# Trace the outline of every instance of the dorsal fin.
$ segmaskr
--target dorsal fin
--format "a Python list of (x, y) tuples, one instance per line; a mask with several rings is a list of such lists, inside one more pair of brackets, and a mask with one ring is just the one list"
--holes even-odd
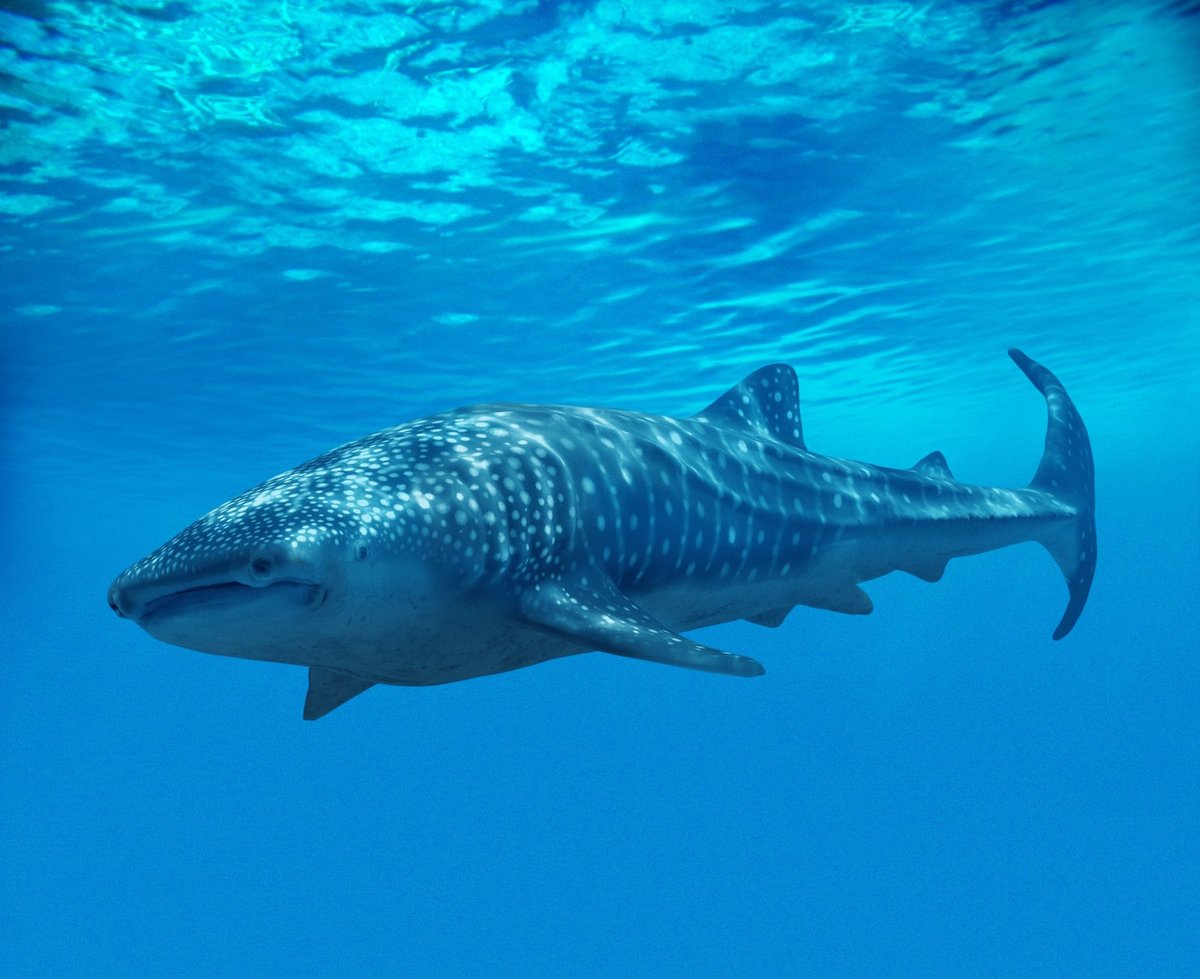
[(758, 437), (776, 439), (804, 449), (798, 394), (798, 381), (795, 371), (787, 364), (772, 364), (756, 370), (694, 417), (723, 428), (747, 430)]
[(953, 480), (953, 476), (945, 458), (940, 451), (934, 451), (924, 457), (911, 467), (913, 471), (932, 477)]

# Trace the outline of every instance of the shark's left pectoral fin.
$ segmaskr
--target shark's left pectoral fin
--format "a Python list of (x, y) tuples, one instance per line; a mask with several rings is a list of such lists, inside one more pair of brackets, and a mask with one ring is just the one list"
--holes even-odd
[(606, 576), (593, 570), (590, 574), (577, 574), (569, 578), (544, 581), (529, 588), (521, 596), (521, 611), (529, 620), (568, 636), (585, 646), (618, 655), (710, 672), (742, 676), (762, 675), (765, 669), (756, 660), (703, 645), (671, 631), (659, 623), (617, 589)]
[(302, 717), (306, 720), (318, 719), (374, 685), (374, 681), (365, 680), (350, 674), (318, 667), (309, 667), (309, 684)]

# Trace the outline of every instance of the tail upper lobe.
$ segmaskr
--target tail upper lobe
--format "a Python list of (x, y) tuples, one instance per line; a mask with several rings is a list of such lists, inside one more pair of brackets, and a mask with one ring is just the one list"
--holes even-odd
[(1065, 531), (1061, 525), (1041, 540), (1064, 573), (1069, 589), (1069, 603), (1052, 637), (1057, 640), (1068, 634), (1085, 606), (1096, 567), (1097, 547), (1094, 514), (1094, 464), (1089, 438), (1082, 419), (1062, 384), (1054, 374), (1014, 348), (1008, 354), (1044, 396), (1049, 412), (1044, 454), (1030, 486), (1054, 497), (1076, 512)]

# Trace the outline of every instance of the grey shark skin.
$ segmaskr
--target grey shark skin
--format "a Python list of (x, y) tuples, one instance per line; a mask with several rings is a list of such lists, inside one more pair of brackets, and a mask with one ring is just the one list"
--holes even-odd
[(1084, 425), (1062, 385), (1050, 372), (1014, 349), (1011, 357), (1045, 397), (1049, 416), (1044, 455), (1030, 486), (1015, 490), (957, 483), (939, 452), (904, 471), (818, 455), (807, 450), (802, 436), (796, 374), (784, 364), (759, 369), (693, 418), (675, 419), (615, 410), (505, 404), (465, 408), (402, 425), (344, 445), (256, 487), (212, 511), (117, 577), (107, 595), (111, 607), (166, 642), (216, 654), (304, 665), (311, 669), (304, 717), (317, 718), (374, 684), (429, 685), (497, 673), (590, 650), (745, 677), (764, 672), (758, 661), (688, 640), (685, 630), (742, 618), (776, 627), (796, 604), (862, 615), (873, 608), (860, 583), (899, 570), (936, 582), (950, 559), (1033, 539), (1046, 546), (1066, 577), (1071, 597), (1053, 637), (1068, 633), (1085, 605), (1096, 562), (1092, 455)]

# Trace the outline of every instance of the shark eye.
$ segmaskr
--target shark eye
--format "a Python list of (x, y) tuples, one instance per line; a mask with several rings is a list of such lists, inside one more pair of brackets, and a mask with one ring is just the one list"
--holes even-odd
[(272, 567), (272, 562), (268, 557), (260, 556), (255, 558), (251, 561), (250, 568), (252, 575), (259, 578), (265, 577), (271, 573)]
[(368, 547), (365, 540), (358, 540), (354, 547), (354, 555), (357, 560), (365, 560), (368, 555)]

